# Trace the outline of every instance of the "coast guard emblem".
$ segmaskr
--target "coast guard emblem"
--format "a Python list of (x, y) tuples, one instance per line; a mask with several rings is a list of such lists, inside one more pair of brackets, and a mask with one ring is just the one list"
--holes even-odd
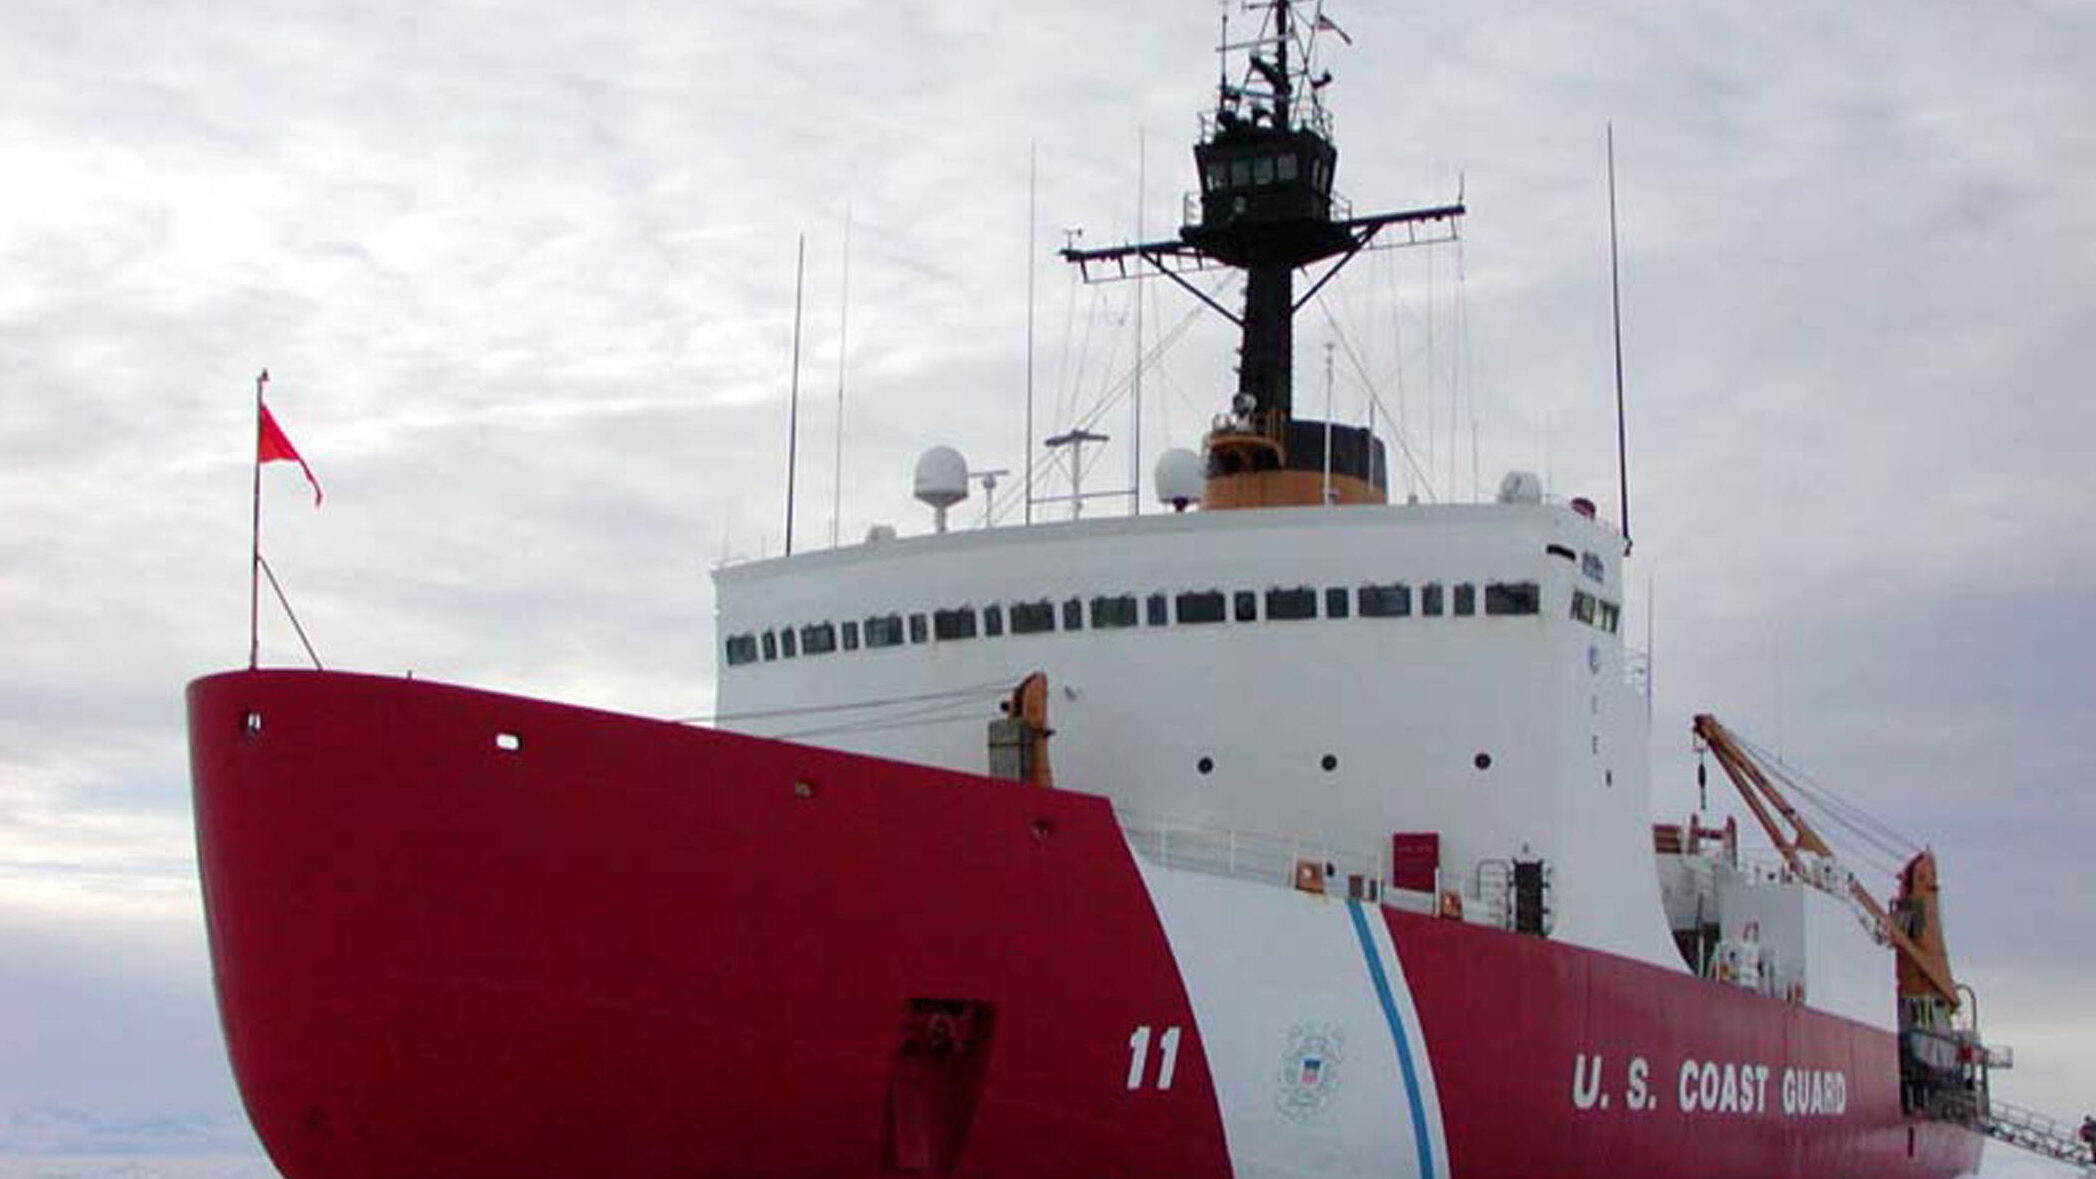
[(1292, 1121), (1309, 1121), (1322, 1113), (1338, 1086), (1343, 1055), (1344, 1034), (1337, 1025), (1302, 1023), (1290, 1029), (1288, 1046), (1283, 1055), (1278, 1077), (1276, 1102), (1279, 1112)]

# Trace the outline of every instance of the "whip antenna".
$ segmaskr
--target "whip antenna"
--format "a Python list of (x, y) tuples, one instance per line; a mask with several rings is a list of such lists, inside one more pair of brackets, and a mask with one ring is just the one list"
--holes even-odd
[(1612, 313), (1619, 478), (1619, 509), (1626, 556), (1631, 552), (1632, 544), (1628, 515), (1629, 500), (1628, 495), (1623, 358), (1617, 225), (1616, 184), (1612, 121), (1606, 131), (1610, 242)]

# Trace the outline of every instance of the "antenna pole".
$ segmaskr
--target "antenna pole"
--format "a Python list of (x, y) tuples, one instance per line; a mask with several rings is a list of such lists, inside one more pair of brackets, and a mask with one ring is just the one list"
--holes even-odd
[[(1132, 383), (1132, 440), (1130, 453), (1132, 514), (1140, 516), (1142, 509), (1141, 481), (1142, 461), (1141, 438), (1142, 404), (1142, 376), (1145, 365), (1143, 322), (1143, 286), (1139, 283), (1134, 289), (1135, 366)], [(1144, 206), (1146, 174), (1146, 129), (1138, 127), (1138, 187), (1136, 213), (1136, 241), (1145, 241)]]
[(1036, 271), (1037, 233), (1037, 143), (1029, 145), (1029, 190), (1027, 246), (1027, 268), (1026, 411), (1024, 463), (1024, 522), (1030, 525), (1033, 517), (1034, 497), (1034, 456), (1032, 450), (1034, 436)]
[(260, 445), (264, 387), (268, 380), (268, 372), (264, 368), (256, 379), (255, 418), (255, 433), (251, 446), (253, 465), (251, 572), (250, 659), (250, 671), (258, 666), (259, 654), (259, 581), (262, 562), (259, 545), (261, 515), (260, 482)]
[(1610, 241), (1612, 316), (1619, 476), (1619, 500), (1621, 527), (1625, 542), (1625, 555), (1629, 554), (1632, 546), (1628, 510), (1627, 455), (1618, 242), (1615, 164), (1613, 146), (1613, 129), (1610, 121), (1606, 130)]
[(795, 307), (789, 403), (789, 438), (784, 553), (788, 556), (792, 555), (795, 498), (795, 478), (797, 462), (797, 422), (802, 324), (803, 286), (805, 263), (805, 233), (799, 235), (797, 252)]
[(846, 201), (841, 288), (836, 405), (836, 433), (833, 466), (833, 510), (830, 533), (831, 547), (838, 547), (841, 516), (842, 473), (846, 360), (849, 295), (850, 247), (852, 224), (852, 207)]

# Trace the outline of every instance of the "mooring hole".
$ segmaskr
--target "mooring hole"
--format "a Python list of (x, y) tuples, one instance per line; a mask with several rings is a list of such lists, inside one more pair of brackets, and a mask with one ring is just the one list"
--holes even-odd
[(521, 750), (521, 739), (518, 734), (511, 732), (499, 732), (495, 735), (494, 742), (497, 749), (509, 753), (515, 753)]

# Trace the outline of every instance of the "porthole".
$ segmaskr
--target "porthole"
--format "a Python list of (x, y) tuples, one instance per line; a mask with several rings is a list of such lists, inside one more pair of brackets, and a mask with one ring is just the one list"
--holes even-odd
[(1491, 767), (1493, 759), (1489, 753), (1480, 750), (1473, 759), (1473, 765), (1479, 771), (1486, 771)]
[(1207, 756), (1201, 756), (1197, 762), (1197, 771), (1203, 775), (1207, 775), (1211, 773), (1214, 767), (1214, 762), (1212, 758)]
[(1335, 770), (1338, 764), (1338, 760), (1336, 756), (1330, 753), (1326, 753), (1321, 759), (1320, 764), (1322, 769), (1326, 772), (1331, 772)]

